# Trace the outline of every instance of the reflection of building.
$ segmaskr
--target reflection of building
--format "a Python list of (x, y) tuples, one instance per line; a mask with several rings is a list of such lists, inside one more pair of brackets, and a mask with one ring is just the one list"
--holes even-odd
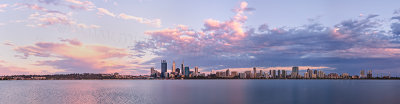
[(167, 72), (167, 64), (166, 60), (161, 60), (161, 78), (163, 78), (167, 77), (165, 73)]
[(296, 67), (292, 67), (291, 78), (298, 78), (299, 72), (299, 67), (295, 66)]

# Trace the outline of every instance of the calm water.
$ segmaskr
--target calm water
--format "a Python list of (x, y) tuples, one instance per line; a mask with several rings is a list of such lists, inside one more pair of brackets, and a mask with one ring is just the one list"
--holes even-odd
[(320, 104), (342, 104), (346, 103), (363, 104), (400, 104), (400, 81), (396, 80), (44, 80), (40, 81), (0, 81), (0, 104), (73, 104), (80, 103), (91, 104), (95, 103), (106, 104), (114, 103), (121, 104), (187, 104), (227, 104), (225, 103), (234, 104), (295, 104), (307, 104), (311, 103)]

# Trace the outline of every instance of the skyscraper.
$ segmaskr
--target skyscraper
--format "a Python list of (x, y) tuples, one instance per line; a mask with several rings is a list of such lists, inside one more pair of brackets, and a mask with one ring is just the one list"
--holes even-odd
[(277, 78), (281, 78), (281, 70), (278, 70), (278, 74)]
[(198, 73), (198, 67), (196, 65), (195, 68), (194, 76), (198, 76), (199, 71)]
[(368, 70), (367, 77), (368, 78), (372, 78), (372, 70)]
[(226, 76), (230, 76), (230, 70), (228, 68), (226, 71), (226, 75), (225, 73)]
[(308, 69), (307, 70), (308, 76), (306, 77), (311, 78), (312, 78), (313, 72), (312, 70)]
[(253, 67), (253, 78), (257, 78), (256, 75), (257, 77), (256, 71), (256, 67)]
[(173, 62), (172, 69), (171, 69), (173, 74), (175, 74), (176, 65), (174, 60)]
[(296, 67), (292, 67), (291, 78), (297, 78), (299, 74), (299, 67), (295, 66)]
[(276, 70), (272, 70), (272, 78), (277, 78), (276, 75)]
[(287, 74), (286, 76), (286, 70), (282, 70), (282, 77), (280, 78), (286, 78)]
[(156, 72), (154, 68), (155, 67), (151, 67), (151, 69), (150, 73), (151, 71), (150, 76), (155, 77), (156, 77), (155, 74), (156, 76)]
[(183, 69), (185, 69), (185, 74), (184, 72), (185, 77), (189, 77), (190, 71), (189, 66), (187, 66)]
[(167, 64), (166, 60), (161, 60), (161, 78), (165, 78), (166, 76), (165, 75), (167, 74), (165, 74), (167, 71)]
[(366, 70), (361, 70), (360, 73), (360, 78), (366, 78), (365, 71)]
[(175, 71), (177, 75), (181, 73), (179, 72), (181, 72), (179, 68), (174, 69), (177, 71)]
[(185, 75), (184, 62), (183, 60), (181, 66), (181, 71), (182, 73), (180, 74)]

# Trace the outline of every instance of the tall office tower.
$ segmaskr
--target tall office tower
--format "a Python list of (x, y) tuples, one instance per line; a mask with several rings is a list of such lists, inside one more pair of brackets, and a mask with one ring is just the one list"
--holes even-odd
[(276, 78), (276, 70), (272, 70), (272, 78)]
[(308, 69), (307, 68), (308, 78), (312, 78), (313, 72), (312, 70)]
[(232, 71), (231, 73), (231, 77), (233, 77), (237, 76), (238, 72), (237, 74), (237, 71)]
[(182, 73), (180, 74), (185, 75), (184, 62), (184, 60), (181, 65), (181, 71)]
[(372, 78), (372, 70), (368, 70), (367, 77), (368, 78)]
[(189, 77), (190, 71), (189, 67), (187, 66), (183, 69), (185, 69), (185, 74), (184, 72), (185, 77)]
[(259, 70), (261, 71), (258, 73), (260, 73), (260, 77), (264, 77), (263, 72), (263, 70)]
[(269, 74), (268, 77), (271, 78), (272, 78), (272, 70), (269, 70)]
[(256, 71), (256, 67), (253, 67), (253, 78), (257, 78), (256, 75), (257, 77)]
[(277, 78), (281, 78), (281, 70), (278, 70), (278, 74)]
[(286, 78), (287, 74), (286, 76), (286, 70), (282, 70), (282, 78)]
[(161, 60), (161, 78), (164, 78), (168, 76), (164, 76), (167, 74), (165, 74), (167, 71), (167, 64), (166, 60)]
[(321, 70), (319, 70), (318, 73), (318, 78), (325, 78), (325, 73)]
[(365, 74), (365, 70), (361, 70), (360, 74), (360, 78), (366, 78)]
[(198, 76), (199, 70), (198, 72), (198, 67), (196, 65), (195, 68), (194, 76)]
[(246, 71), (244, 72), (246, 77), (244, 78), (251, 78), (251, 71)]
[(231, 70), (227, 69), (225, 74), (228, 78), (230, 75), (230, 71)]
[(299, 72), (299, 67), (295, 66), (296, 67), (292, 67), (291, 78), (298, 78)]
[(172, 69), (172, 73), (175, 74), (176, 65), (174, 60), (173, 62)]
[(175, 73), (176, 71), (176, 75), (180, 74), (180, 69), (178, 68), (174, 69), (176, 70)]
[(314, 74), (317, 75), (318, 74), (318, 70), (314, 70)]
[(154, 68), (155, 67), (151, 67), (151, 71), (150, 76), (155, 77), (156, 77), (155, 74), (156, 76), (156, 72)]

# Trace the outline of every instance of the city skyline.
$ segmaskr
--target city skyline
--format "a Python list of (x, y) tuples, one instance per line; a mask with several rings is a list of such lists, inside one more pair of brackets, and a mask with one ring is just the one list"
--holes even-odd
[[(363, 70), (372, 70), (376, 73), (389, 73), (393, 75), (399, 75), (400, 71), (400, 45), (400, 9), (397, 5), (399, 1), (382, 2), (370, 0), (360, 1), (353, 1), (339, 0), (334, 2), (327, 0), (290, 1), (228, 0), (196, 0), (190, 1), (168, 0), (164, 1), (140, 0), (119, 1), (114, 0), (3, 0), (0, 3), (0, 62), (0, 75), (39, 75), (77, 73), (120, 73), (126, 75), (147, 75), (151, 67), (163, 72), (172, 72), (179, 68), (181, 74), (186, 74), (186, 66), (192, 71), (205, 72), (226, 70), (243, 72), (251, 70), (255, 67), (262, 70), (280, 69), (289, 70), (294, 66), (298, 66), (300, 72), (304, 72), (308, 69), (321, 70), (328, 72), (355, 74)], [(159, 64), (160, 60), (166, 60), (166, 68)], [(280, 70), (275, 73), (284, 73)]]
[[(360, 70), (359, 74), (350, 74), (347, 72), (337, 73), (339, 72), (324, 72), (324, 70), (311, 69), (308, 67), (305, 71), (301, 71), (299, 66), (292, 66), (290, 70), (282, 68), (283, 69), (268, 69), (266, 70), (261, 68), (257, 70), (257, 67), (253, 67), (252, 69), (244, 70), (230, 70), (229, 68), (225, 69), (215, 70), (211, 70), (211, 72), (201, 72), (197, 69), (200, 67), (196, 66), (190, 70), (189, 66), (191, 65), (186, 65), (183, 70), (184, 62), (180, 65), (182, 66), (182, 70), (178, 68), (174, 69), (175, 67), (175, 61), (172, 61), (173, 63), (171, 71), (166, 71), (169, 69), (165, 69), (167, 66), (167, 60), (161, 60), (161, 72), (158, 71), (153, 67), (150, 68), (150, 74), (148, 74), (151, 78), (158, 79), (156, 78), (163, 79), (178, 79), (183, 78), (188, 79), (196, 78), (200, 77), (200, 79), (204, 78), (209, 79), (227, 78), (240, 79), (366, 79), (381, 78), (390, 79), (391, 77), (397, 79), (399, 75), (391, 73), (377, 73), (376, 72), (374, 76), (372, 69), (367, 70), (367, 74), (365, 69)], [(183, 73), (174, 73), (181, 71)]]

